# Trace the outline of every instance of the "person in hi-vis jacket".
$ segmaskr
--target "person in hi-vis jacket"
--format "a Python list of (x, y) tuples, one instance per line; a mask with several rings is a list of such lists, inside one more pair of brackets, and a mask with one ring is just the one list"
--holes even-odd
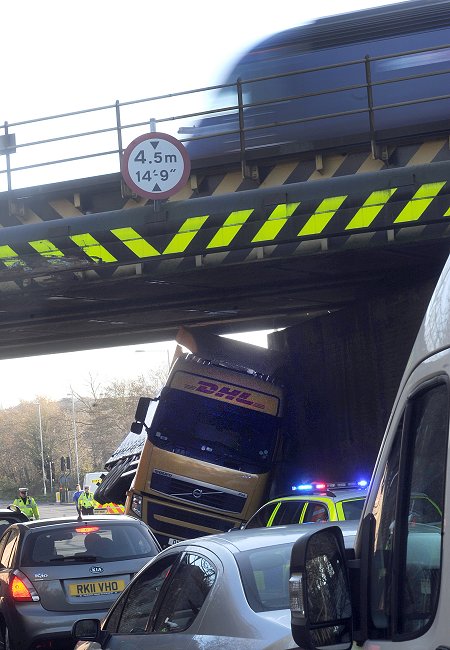
[(34, 498), (28, 495), (28, 488), (21, 487), (23, 488), (19, 488), (19, 496), (14, 500), (12, 505), (20, 509), (22, 513), (26, 515), (30, 520), (39, 520), (39, 510), (36, 502)]
[(83, 491), (78, 498), (78, 502), (77, 503), (78, 507), (82, 514), (87, 515), (93, 515), (94, 511), (95, 501), (93, 493), (90, 491), (89, 486), (85, 486)]

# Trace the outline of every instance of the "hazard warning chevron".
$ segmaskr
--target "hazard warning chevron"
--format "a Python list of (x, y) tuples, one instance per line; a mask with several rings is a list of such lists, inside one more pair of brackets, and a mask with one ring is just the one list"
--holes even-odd
[(410, 229), (410, 237), (447, 237), (450, 214), (450, 160), (431, 164), (386, 170), (368, 174), (328, 178), (316, 183), (304, 182), (168, 203), (156, 210), (150, 204), (142, 207), (39, 223), (25, 226), (0, 229), (0, 278), (38, 273), (107, 268), (113, 270), (119, 266), (139, 262), (152, 263), (156, 268), (167, 259), (201, 257), (221, 253), (221, 264), (242, 259), (256, 249), (270, 247), (270, 256), (293, 254), (306, 242), (327, 240), (327, 245), (339, 249), (354, 245), (356, 237), (366, 236), (366, 245), (378, 240), (389, 241)]

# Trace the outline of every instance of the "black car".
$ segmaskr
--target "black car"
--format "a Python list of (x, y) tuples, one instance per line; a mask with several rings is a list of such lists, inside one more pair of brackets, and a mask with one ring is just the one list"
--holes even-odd
[(0, 508), (0, 537), (8, 526), (15, 523), (20, 522), (24, 522), (29, 521), (29, 518), (24, 514), (15, 506), (11, 505), (4, 508)]

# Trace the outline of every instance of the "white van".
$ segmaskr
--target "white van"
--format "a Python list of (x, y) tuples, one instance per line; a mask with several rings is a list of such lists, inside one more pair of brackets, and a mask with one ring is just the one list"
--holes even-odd
[(290, 585), (292, 634), (299, 647), (310, 650), (326, 648), (349, 650), (353, 644), (366, 650), (450, 650), (449, 596), (450, 592), (450, 536), (445, 528), (449, 521), (450, 494), (449, 421), (450, 386), (450, 262), (449, 258), (430, 302), (399, 389), (374, 471), (358, 531), (353, 559), (344, 549), (341, 531), (336, 527), (310, 533), (297, 541), (292, 552)]
[(83, 483), (81, 486), (82, 489), (87, 486), (88, 486), (91, 492), (94, 493), (101, 482), (105, 472), (90, 472), (85, 474)]

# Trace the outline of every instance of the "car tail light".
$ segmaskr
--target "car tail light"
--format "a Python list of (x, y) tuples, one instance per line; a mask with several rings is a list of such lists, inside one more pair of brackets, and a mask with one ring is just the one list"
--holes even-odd
[(14, 601), (19, 602), (32, 602), (39, 601), (39, 597), (30, 581), (24, 575), (18, 573), (13, 574), (9, 585), (11, 595)]

